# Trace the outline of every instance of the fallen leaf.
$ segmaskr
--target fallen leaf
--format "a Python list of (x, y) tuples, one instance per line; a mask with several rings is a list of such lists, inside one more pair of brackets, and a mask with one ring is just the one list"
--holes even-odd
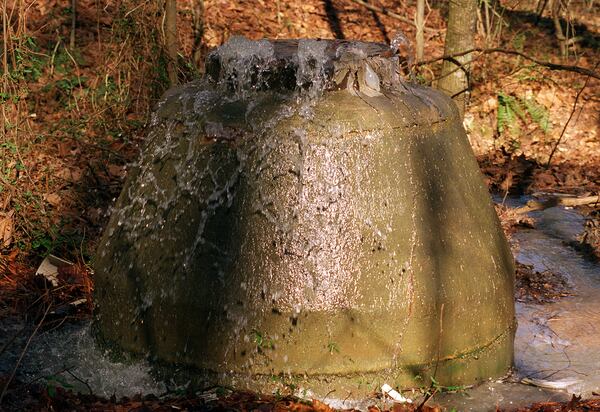
[(108, 167), (109, 174), (114, 177), (123, 177), (125, 173), (124, 172), (125, 170), (123, 166), (111, 164)]
[(11, 245), (12, 241), (12, 237), (14, 226), (14, 210), (9, 211), (11, 212), (5, 213), (0, 213), (0, 241), (2, 241), (2, 247), (7, 248)]
[(75, 183), (81, 180), (83, 174), (81, 169), (77, 168), (70, 169), (66, 168), (65, 168), (56, 173), (56, 176), (66, 181), (71, 183)]
[(44, 200), (45, 200), (50, 204), (53, 206), (58, 206), (61, 202), (62, 199), (61, 198), (58, 194), (54, 193), (52, 193), (44, 195)]

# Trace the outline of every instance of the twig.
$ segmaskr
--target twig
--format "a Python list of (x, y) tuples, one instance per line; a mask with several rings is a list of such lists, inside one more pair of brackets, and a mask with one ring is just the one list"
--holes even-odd
[[(414, 21), (410, 19), (393, 12), (386, 8), (381, 8), (370, 4), (365, 1), (361, 0), (352, 0), (353, 2), (363, 6), (369, 10), (380, 13), (406, 23), (410, 24), (411, 26), (414, 25)], [(428, 27), (424, 27), (424, 31), (439, 33), (439, 30)]]
[[(83, 88), (80, 73), (81, 71), (76, 60), (69, 51), (69, 49), (65, 47), (65, 51), (73, 63), (75, 68), (76, 68), (76, 72), (78, 81), (79, 88)], [(80, 110), (77, 98), (75, 93), (70, 93), (73, 97), (77, 111), (78, 112), (80, 112)]]
[[(576, 110), (578, 101), (581, 94), (586, 87), (590, 79), (591, 75), (588, 75), (584, 84), (581, 88), (577, 93), (574, 101), (572, 110), (559, 136), (559, 137), (550, 153), (548, 160), (546, 164), (546, 168), (550, 168), (551, 161), (558, 147), (561, 142), (565, 132)], [(594, 69), (599, 65), (597, 63)]]
[(68, 369), (66, 369), (65, 372), (72, 376), (75, 379), (86, 386), (89, 392), (89, 396), (93, 394), (93, 391), (88, 382), (89, 381), (85, 381), (77, 376)]
[(449, 55), (440, 56), (440, 57), (420, 62), (415, 63), (415, 66), (420, 66), (430, 64), (442, 60), (448, 60), (475, 52), (479, 52), (483, 54), (500, 53), (519, 56), (536, 64), (547, 68), (551, 70), (557, 70), (568, 71), (577, 73), (600, 79), (600, 74), (594, 70), (597, 66), (592, 70), (578, 66), (558, 64), (540, 61), (521, 52), (514, 50), (498, 48), (474, 48), (469, 50)]
[(437, 374), (438, 367), (440, 359), (441, 345), (442, 343), (443, 325), (444, 303), (442, 303), (440, 311), (440, 320), (438, 340), (437, 351), (437, 357), (434, 371), (431, 384), (423, 400), (417, 408), (416, 411), (422, 411), (425, 404), (437, 393), (438, 389), (435, 385), (435, 377)]
[(0, 396), (0, 405), (1, 405), (4, 397), (10, 384), (14, 378), (20, 364), (31, 342), (37, 333), (39, 329), (43, 323), (47, 315), (51, 308), (49, 304), (43, 316), (30, 336), (13, 369), (11, 374), (4, 387)]
[(124, 19), (128, 17), (130, 14), (134, 12), (141, 7), (146, 5), (149, 1), (150, 0), (147, 0), (142, 3), (138, 5), (132, 9), (126, 12), (123, 17)]

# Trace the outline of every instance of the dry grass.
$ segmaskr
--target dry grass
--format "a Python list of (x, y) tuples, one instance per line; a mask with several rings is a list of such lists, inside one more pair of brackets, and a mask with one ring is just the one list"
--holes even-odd
[(106, 207), (118, 193), (126, 172), (125, 166), (137, 155), (141, 132), (152, 104), (167, 86), (159, 29), (155, 16), (159, 15), (155, 2), (114, 2), (78, 1), (75, 47), (69, 45), (71, 15), (70, 2), (50, 1), (3, 1), (2, 19), (4, 51), (2, 61), (2, 133), (0, 139), (0, 247), (6, 252), (16, 247), (26, 253), (32, 252), (42, 255), (51, 251), (72, 256), (82, 253), (89, 258), (89, 239), (94, 239), (104, 223)]

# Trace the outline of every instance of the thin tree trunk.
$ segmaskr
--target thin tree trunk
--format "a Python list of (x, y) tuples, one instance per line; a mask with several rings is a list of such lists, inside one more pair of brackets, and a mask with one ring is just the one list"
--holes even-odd
[[(472, 49), (474, 45), (475, 26), (477, 13), (477, 0), (450, 0), (449, 9), (448, 26), (445, 41), (445, 48), (444, 55), (450, 55), (460, 53)], [(469, 87), (469, 72), (470, 68), (471, 54), (467, 54), (457, 57), (453, 61), (447, 60), (443, 61), (441, 77), (438, 83), (438, 88), (443, 91), (454, 99), (462, 115), (466, 106)]]
[(417, 31), (415, 38), (417, 56), (417, 62), (423, 61), (423, 51), (425, 48), (425, 39), (423, 35), (425, 27), (425, 0), (417, 0), (417, 11), (415, 15), (415, 27)]
[(417, 62), (422, 61), (424, 53), (424, 18), (425, 4), (425, 0), (417, 0), (417, 5), (415, 18), (416, 36), (415, 40), (416, 44), (416, 58)]
[(192, 13), (193, 21), (194, 37), (193, 56), (193, 60), (197, 67), (199, 67), (201, 63), (202, 55), (202, 47), (203, 37), (205, 29), (205, 17), (204, 0), (195, 0), (193, 3)]
[(2, 19), (3, 25), (2, 23), (3, 41), (3, 57), (2, 55), (3, 63), (3, 81), (7, 81), (9, 73), (8, 58), (8, 26), (7, 3), (5, 0), (2, 5)]
[(77, 13), (77, 2), (76, 0), (72, 0), (71, 3), (71, 28), (69, 46), (72, 51), (75, 47), (76, 43), (76, 36), (75, 29), (76, 31)]
[(558, 41), (560, 48), (562, 58), (566, 57), (567, 53), (567, 45), (566, 41), (567, 37), (564, 32), (560, 21), (561, 1), (559, 0), (550, 0), (551, 13), (555, 29), (555, 35)]
[(167, 54), (169, 59), (167, 69), (169, 77), (170, 83), (172, 86), (178, 84), (177, 71), (177, 58), (178, 54), (177, 29), (177, 7), (176, 0), (165, 0), (165, 43)]

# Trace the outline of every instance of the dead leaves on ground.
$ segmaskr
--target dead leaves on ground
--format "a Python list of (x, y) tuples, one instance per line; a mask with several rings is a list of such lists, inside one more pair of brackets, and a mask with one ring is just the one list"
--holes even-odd
[(526, 408), (520, 408), (515, 412), (600, 412), (600, 398), (589, 399), (587, 400), (582, 400), (580, 396), (573, 395), (570, 401), (566, 402), (548, 402), (536, 403)]
[[(118, 401), (113, 396), (110, 400), (92, 395), (76, 394), (59, 387), (50, 395), (46, 388), (38, 388), (38, 393), (32, 394), (32, 399), (28, 402), (36, 404), (29, 406), (33, 409), (43, 411), (59, 410), (82, 411), (127, 412), (161, 412), (184, 411), (221, 411), (262, 412), (330, 412), (341, 411), (332, 408), (324, 402), (315, 399), (307, 400), (291, 396), (261, 395), (252, 392), (242, 391), (233, 392), (226, 396), (210, 400), (202, 395), (192, 395), (173, 398), (159, 398), (153, 395), (124, 398)], [(435, 406), (407, 404), (396, 404), (383, 410), (374, 405), (368, 408), (368, 412), (441, 412), (441, 408)], [(346, 412), (356, 411), (347, 408)]]
[(317, 400), (307, 401), (292, 397), (283, 397), (260, 395), (250, 392), (234, 392), (228, 396), (212, 400), (207, 400), (202, 396), (193, 395), (168, 399), (161, 399), (153, 395), (141, 396), (135, 396), (131, 398), (123, 398), (117, 401), (114, 397), (107, 399), (91, 395), (76, 394), (59, 387), (51, 397), (46, 389), (41, 389), (35, 400), (31, 400), (37, 404), (33, 408), (42, 411), (61, 410), (84, 411), (123, 412), (161, 412), (184, 411), (237, 411), (276, 412), (290, 411), (299, 412), (333, 412), (334, 410), (324, 403)]
[(11, 245), (13, 239), (14, 223), (14, 210), (10, 210), (8, 213), (0, 212), (0, 249), (8, 249)]
[(522, 213), (517, 209), (508, 207), (504, 205), (498, 204), (494, 204), (496, 212), (500, 220), (502, 228), (505, 234), (509, 238), (515, 232), (518, 227), (530, 228), (534, 228), (534, 219), (530, 217), (526, 214)]
[(573, 295), (569, 292), (571, 287), (563, 275), (546, 270), (541, 272), (534, 270), (533, 265), (527, 265), (517, 262), (516, 265), (516, 284), (515, 293), (517, 301), (526, 302), (530, 302), (539, 304), (552, 302), (564, 297)]
[[(262, 412), (282, 412), (286, 411), (301, 412), (332, 412), (337, 411), (319, 400), (304, 400), (294, 397), (280, 397), (273, 395), (260, 395), (250, 392), (233, 392), (228, 396), (212, 400), (207, 400), (202, 396), (191, 395), (182, 397), (161, 399), (153, 395), (124, 398), (118, 401), (114, 398), (106, 399), (91, 395), (76, 394), (59, 387), (51, 397), (46, 389), (38, 389), (39, 393), (32, 393), (32, 398), (29, 402), (30, 410), (48, 411), (57, 410), (85, 411), (122, 412), (161, 412), (184, 411), (221, 411)], [(535, 403), (529, 407), (519, 408), (516, 412), (600, 412), (600, 398), (582, 400), (581, 397), (573, 396), (569, 402), (549, 402)], [(368, 412), (441, 412), (442, 408), (435, 406), (408, 404), (394, 404), (385, 410), (373, 405), (368, 408)], [(502, 412), (506, 409), (497, 408), (495, 412)], [(345, 412), (355, 411), (348, 408)]]
[(93, 306), (92, 299), (93, 285), (91, 268), (80, 262), (73, 264), (61, 264), (56, 267), (56, 272), (53, 281), (43, 276), (36, 274), (27, 263), (21, 262), (17, 258), (19, 253), (18, 249), (14, 249), (10, 254), (0, 256), (0, 316), (21, 313), (26, 313), (38, 322), (44, 317), (43, 327), (48, 327), (63, 322), (67, 319), (81, 319), (88, 318), (91, 314)]
[(582, 252), (593, 259), (600, 261), (600, 206), (596, 205), (594, 210), (589, 212), (586, 220), (583, 233), (578, 237), (578, 241), (575, 247)]

